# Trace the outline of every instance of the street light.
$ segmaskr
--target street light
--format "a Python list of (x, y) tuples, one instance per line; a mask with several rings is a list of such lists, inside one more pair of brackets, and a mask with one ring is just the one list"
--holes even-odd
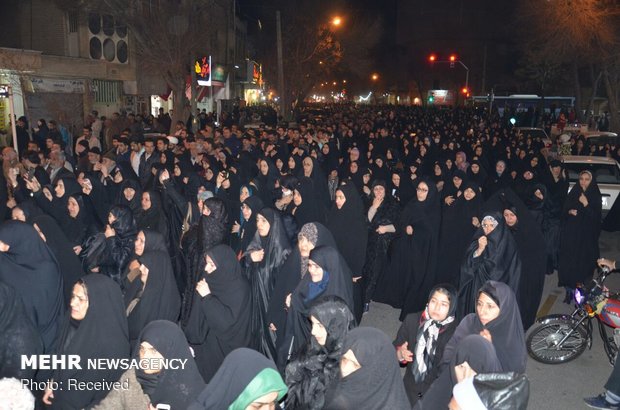
[(437, 58), (436, 54), (433, 54), (429, 55), (428, 59), (430, 63), (434, 63), (435, 62)]
[(373, 81), (377, 81), (379, 77), (378, 74), (374, 73), (373, 73), (371, 77), (371, 78)]
[(342, 21), (341, 17), (337, 16), (333, 18), (331, 22), (332, 24), (332, 25), (336, 26), (336, 27), (341, 25)]

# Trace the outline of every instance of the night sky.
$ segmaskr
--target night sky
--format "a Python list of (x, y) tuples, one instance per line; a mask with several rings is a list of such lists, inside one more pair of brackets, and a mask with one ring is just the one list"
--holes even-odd
[[(465, 83), (465, 70), (458, 65), (451, 69), (448, 64), (430, 65), (427, 60), (429, 53), (437, 53), (439, 61), (454, 52), (469, 69), (469, 85), (474, 95), (488, 92), (493, 85), (497, 89), (516, 89), (518, 82), (513, 75), (520, 57), (517, 48), (516, 27), (514, 21), (514, 3), (494, 0), (345, 0), (317, 1), (295, 0), (238, 0), (239, 13), (248, 21), (251, 57), (269, 64), (267, 51), (275, 45), (275, 10), (289, 8), (287, 12), (294, 13), (298, 10), (310, 10), (318, 21), (338, 14), (344, 18), (343, 32), (351, 22), (381, 20), (381, 29), (377, 34), (377, 43), (368, 48), (369, 59), (372, 70), (381, 74), (382, 86), (393, 91), (403, 91), (419, 88), (426, 89), (434, 87), (460, 89)], [(262, 30), (258, 30), (257, 18), (261, 20)], [(486, 74), (485, 69), (485, 48), (486, 52)]]

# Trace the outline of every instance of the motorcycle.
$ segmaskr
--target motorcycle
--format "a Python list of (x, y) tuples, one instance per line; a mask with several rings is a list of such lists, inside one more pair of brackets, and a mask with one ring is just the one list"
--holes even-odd
[[(555, 364), (564, 363), (575, 359), (581, 355), (587, 347), (591, 350), (593, 334), (593, 322), (595, 318), (606, 354), (613, 367), (620, 344), (620, 294), (610, 293), (603, 283), (610, 274), (618, 271), (601, 268), (598, 277), (586, 285), (578, 284), (573, 295), (576, 308), (572, 314), (552, 314), (538, 319), (535, 326), (529, 334), (526, 341), (527, 349), (531, 357), (537, 361), (547, 364)], [(611, 328), (611, 336), (608, 329)]]

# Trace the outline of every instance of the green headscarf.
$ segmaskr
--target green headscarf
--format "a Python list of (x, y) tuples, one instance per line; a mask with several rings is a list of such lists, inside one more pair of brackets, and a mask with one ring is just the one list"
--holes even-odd
[(265, 368), (256, 375), (232, 404), (228, 408), (228, 410), (244, 410), (253, 402), (257, 399), (269, 393), (277, 391), (278, 393), (277, 400), (280, 401), (287, 392), (288, 389), (279, 373), (274, 368)]

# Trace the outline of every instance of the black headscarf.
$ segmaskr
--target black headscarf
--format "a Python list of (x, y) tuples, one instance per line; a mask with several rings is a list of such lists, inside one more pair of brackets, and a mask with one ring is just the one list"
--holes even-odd
[(266, 162), (268, 166), (268, 171), (266, 175), (263, 175), (259, 166), (259, 171), (256, 177), (256, 181), (258, 182), (259, 186), (259, 190), (257, 194), (260, 198), (265, 206), (272, 206), (274, 202), (274, 197), (273, 192), (275, 188), (275, 183), (279, 177), (279, 173), (276, 167), (273, 163), (270, 158), (263, 158), (259, 161), (262, 161)]
[(265, 206), (257, 195), (252, 195), (244, 200), (242, 203), (251, 209), (250, 219), (248, 221), (242, 220), (241, 223), (239, 235), (239, 243), (237, 251), (243, 253), (245, 252), (252, 239), (253, 239), (256, 233), (256, 214)]
[[(279, 375), (273, 362), (254, 350), (243, 348), (239, 348), (230, 353), (226, 358), (212, 380), (196, 400), (187, 410), (215, 410), (230, 409), (231, 404), (235, 404), (234, 410), (244, 409), (253, 401), (270, 392), (278, 391), (278, 401), (286, 394), (287, 388)], [(245, 400), (241, 402), (236, 402), (242, 395)]]
[(309, 342), (311, 329), (308, 319), (309, 310), (314, 301), (321, 297), (339, 296), (347, 305), (352, 313), (354, 309), (353, 300), (352, 275), (341, 254), (334, 247), (321, 246), (313, 249), (310, 254), (310, 259), (323, 269), (323, 279), (319, 282), (313, 282), (309, 273), (304, 276), (292, 294), (291, 301), (291, 306), (287, 317), (285, 343), (284, 347), (294, 356)]
[[(176, 324), (166, 320), (157, 320), (149, 323), (142, 331), (139, 337), (140, 342), (147, 342), (166, 359), (173, 359), (186, 360), (184, 367), (177, 369), (162, 369), (156, 376), (157, 381), (155, 386), (146, 389), (152, 405), (165, 404), (169, 405), (171, 409), (186, 409), (198, 396), (205, 386), (204, 382), (197, 368), (189, 346), (181, 329)], [(135, 372), (140, 383), (143, 373), (140, 369)]]
[(354, 276), (361, 276), (366, 256), (366, 250), (368, 238), (368, 230), (364, 214), (364, 205), (358, 192), (352, 184), (348, 184), (338, 187), (337, 191), (342, 192), (346, 199), (342, 207), (339, 210), (335, 203), (333, 204), (328, 217), (327, 227), (331, 231), (338, 248), (351, 270)]
[(43, 343), (37, 330), (27, 315), (23, 304), (19, 295), (13, 288), (1, 281), (0, 282), (0, 329), (3, 329), (0, 333), (0, 378), (34, 378), (36, 370), (32, 370), (27, 368), (23, 368), (21, 364), (21, 355), (29, 356), (34, 355), (43, 354)]
[(175, 323), (179, 316), (181, 301), (176, 285), (171, 263), (167, 251), (145, 251), (139, 258), (139, 263), (145, 265), (148, 270), (148, 276), (145, 285), (140, 277), (136, 277), (126, 290), (124, 295), (125, 307), (128, 308), (134, 299), (139, 299), (127, 317), (129, 332), (129, 338), (132, 346), (142, 330), (149, 322), (156, 320), (169, 320)]
[(493, 281), (487, 281), (479, 290), (476, 297), (481, 293), (485, 293), (498, 304), (500, 311), (499, 316), (484, 326), (476, 313), (469, 314), (463, 319), (456, 330), (454, 335), (444, 351), (444, 362), (449, 362), (452, 358), (459, 343), (466, 336), (472, 334), (478, 334), (485, 328), (491, 333), (492, 341), (502, 366), (502, 372), (512, 371), (524, 374), (527, 360), (524, 333), (515, 294), (509, 286), (501, 282)]
[(485, 205), (488, 209), (500, 210), (503, 212), (507, 210), (516, 215), (517, 221), (513, 227), (508, 227), (514, 236), (522, 266), (517, 297), (523, 323), (526, 330), (534, 323), (541, 299), (544, 286), (547, 259), (545, 239), (539, 225), (531, 214), (526, 206), (512, 190), (507, 189), (500, 191), (490, 198)]
[(324, 222), (324, 209), (322, 205), (318, 203), (317, 196), (312, 180), (306, 177), (302, 177), (299, 181), (295, 189), (302, 199), (302, 203), (300, 205), (293, 207), (294, 216), (298, 226), (300, 227), (309, 222)]
[[(312, 163), (312, 169), (311, 173), (309, 177), (312, 179), (315, 192), (316, 193), (317, 203), (321, 210), (329, 209), (328, 208), (331, 202), (330, 198), (329, 191), (327, 184), (327, 178), (320, 167), (320, 165), (316, 159), (316, 158), (310, 156)], [(302, 172), (297, 176), (300, 178), (305, 175), (302, 168)]]
[[(81, 279), (86, 290), (88, 301), (88, 309), (84, 318), (78, 322), (72, 319), (69, 312), (64, 321), (63, 327), (57, 350), (58, 354), (80, 355), (82, 365), (89, 359), (120, 359), (129, 357), (130, 349), (128, 337), (127, 323), (122, 295), (118, 285), (112, 279), (100, 274), (88, 274)], [(110, 391), (103, 389), (96, 390), (55, 390), (52, 409), (83, 408), (101, 401)], [(83, 382), (118, 381), (123, 372), (121, 368), (109, 368), (93, 369), (83, 365), (81, 369), (64, 369), (56, 370), (53, 377), (54, 381), (62, 382), (66, 386), (69, 379), (76, 378)]]
[[(275, 357), (275, 342), (273, 334), (267, 334), (267, 314), (275, 284), (275, 280), (291, 251), (289, 240), (280, 215), (274, 210), (270, 208), (264, 208), (258, 213), (269, 222), (270, 226), (267, 236), (262, 237), (258, 230), (250, 243), (246, 252), (246, 276), (250, 282), (252, 290), (252, 328), (255, 333), (254, 345), (260, 346), (259, 352)], [(255, 263), (251, 261), (250, 253), (263, 248), (264, 254), (262, 261)], [(268, 342), (269, 338), (273, 342)]]
[[(589, 171), (582, 171), (590, 174), (592, 181), (585, 191), (581, 187), (578, 181), (570, 191), (564, 205), (562, 216), (562, 226), (561, 226), (558, 274), (560, 286), (574, 287), (579, 282), (583, 282), (591, 276), (596, 265), (596, 261), (600, 255), (599, 243), (598, 239), (600, 234), (602, 206), (602, 195), (594, 177)], [(589, 205), (585, 208), (579, 200), (582, 192), (587, 199)], [(569, 210), (577, 210), (577, 216), (570, 215)]]
[(477, 373), (496, 373), (502, 371), (502, 366), (497, 356), (496, 350), (493, 344), (483, 337), (479, 335), (472, 334), (465, 337), (461, 340), (450, 364), (452, 384), (454, 385), (458, 382), (454, 368), (459, 365), (465, 362)]
[[(428, 178), (419, 178), (415, 188), (419, 190), (422, 183), (427, 184), (428, 192), (425, 200), (420, 201), (417, 196), (411, 199), (401, 214), (400, 220), (397, 226), (397, 232), (401, 235), (392, 243), (389, 263), (378, 283), (374, 296), (374, 300), (390, 304), (395, 307), (402, 307), (400, 318), (402, 321), (408, 313), (417, 312), (423, 309), (426, 301), (426, 297), (435, 283), (438, 246), (438, 236), (441, 218), (441, 211), (438, 192), (436, 186)], [(409, 225), (414, 230), (412, 235), (407, 234), (406, 230)]]
[(144, 193), (149, 195), (151, 206), (148, 210), (144, 210), (141, 208), (135, 213), (137, 226), (138, 229), (144, 229), (146, 228), (155, 230), (161, 233), (162, 235), (167, 236), (168, 228), (167, 220), (162, 204), (160, 194), (154, 191), (145, 191)]
[(63, 305), (63, 282), (60, 267), (53, 253), (31, 225), (18, 221), (8, 221), (0, 225), (0, 240), (11, 247), (7, 252), (0, 252), (0, 280), (10, 285), (21, 298), (28, 316), (39, 332), (43, 341), (45, 352), (49, 353), (54, 349), (58, 335)]
[(32, 221), (33, 225), (35, 224), (45, 237), (45, 242), (54, 255), (59, 264), (63, 278), (63, 290), (65, 306), (68, 306), (71, 298), (73, 284), (84, 274), (81, 262), (73, 250), (71, 243), (56, 221), (51, 216), (45, 215), (41, 215), (35, 217)]
[(145, 238), (144, 252), (155, 251), (168, 252), (165, 237), (160, 233), (156, 231), (149, 229), (143, 229), (141, 230), (144, 234)]
[(393, 409), (398, 410), (410, 409), (411, 406), (405, 392), (397, 362), (394, 358), (394, 349), (388, 336), (379, 329), (367, 327), (360, 327), (350, 331), (346, 337), (342, 350), (344, 355), (350, 349), (355, 356), (361, 367), (347, 377), (341, 378), (335, 388), (330, 400), (325, 407), (326, 410), (353, 409), (357, 408), (371, 410)]
[(251, 341), (251, 331), (250, 322), (252, 305), (248, 303), (251, 297), (250, 287), (245, 277), (234, 252), (229, 246), (220, 244), (206, 252), (216, 266), (215, 270), (210, 273), (204, 271), (205, 263), (200, 264), (202, 271), (200, 278), (204, 278), (209, 286), (211, 293), (204, 297), (195, 296), (191, 313), (187, 325), (184, 330), (190, 342), (199, 346), (196, 351), (196, 360), (207, 383), (215, 373), (226, 355), (236, 348), (249, 346)]
[[(125, 206), (129, 207), (136, 216), (140, 212), (141, 208), (141, 203), (142, 189), (139, 182), (134, 179), (125, 179), (121, 184), (116, 202), (116, 204)], [(127, 188), (134, 189), (135, 193), (131, 200), (127, 200), (123, 191)]]
[(481, 226), (475, 235), (466, 253), (461, 269), (459, 291), (459, 309), (457, 317), (461, 318), (475, 310), (478, 289), (489, 280), (507, 283), (513, 289), (519, 289), (521, 273), (521, 262), (516, 242), (512, 234), (504, 221), (503, 215), (498, 211), (484, 213), (481, 223), (485, 217), (491, 216), (498, 224), (495, 228), (487, 237), (487, 245), (483, 253), (477, 257), (473, 257), (478, 248), (478, 240), (484, 233)]
[(481, 218), (480, 213), (483, 200), (481, 191), (476, 183), (469, 181), (461, 184), (461, 190), (463, 193), (468, 189), (473, 190), (477, 195), (470, 200), (466, 200), (464, 194), (457, 198), (451, 205), (443, 204), (442, 211), (442, 218), (440, 236), (440, 245), (437, 274), (437, 281), (442, 282), (447, 282), (457, 286), (459, 281), (461, 263), (464, 257), (465, 253), (471, 242), (472, 237), (476, 231), (477, 227), (473, 225), (473, 218), (478, 218), (479, 223)]
[(342, 347), (345, 337), (349, 330), (355, 327), (355, 318), (346, 303), (340, 298), (336, 296), (320, 297), (312, 306), (309, 314), (323, 325), (327, 333), (325, 344), (321, 346), (314, 337), (310, 338), (305, 350), (298, 359), (289, 363), (286, 368), (286, 380), (289, 390), (286, 406), (292, 408), (302, 408), (312, 410), (318, 410), (323, 408), (325, 401), (325, 395), (327, 391), (339, 377), (339, 365), (342, 354)]

